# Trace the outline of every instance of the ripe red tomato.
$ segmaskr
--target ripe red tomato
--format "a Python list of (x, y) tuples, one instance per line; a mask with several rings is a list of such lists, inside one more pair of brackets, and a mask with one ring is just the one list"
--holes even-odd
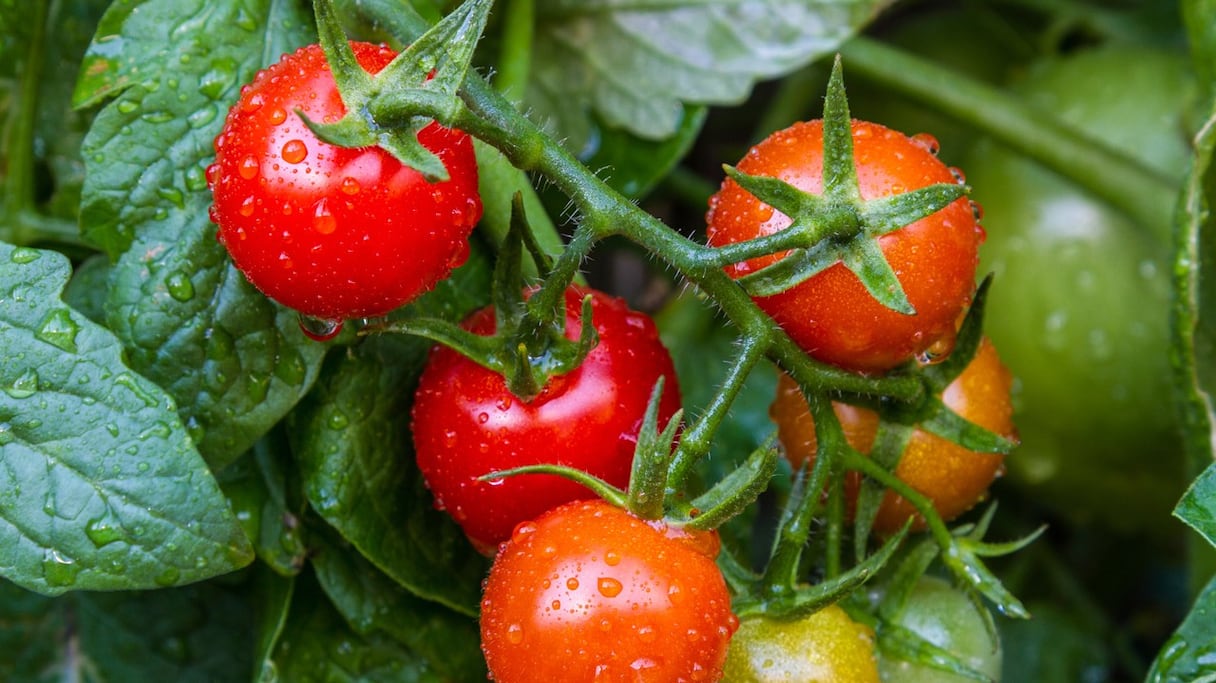
[[(468, 257), (467, 237), (483, 212), (477, 188), (477, 166), (468, 135), (432, 124), (418, 134), (419, 141), (443, 161), (451, 179), (429, 184), (419, 172), (405, 166), (380, 147), (342, 148), (320, 141), (295, 112), (301, 111), (315, 122), (335, 122), (346, 112), (320, 46), (301, 48), (260, 73), (242, 91), (215, 142), (217, 157), (206, 176), (215, 198), (210, 217), (219, 227), (218, 237), (249, 281), (266, 295), (309, 316), (333, 320), (382, 315), (422, 294)], [(365, 43), (351, 43), (360, 65), (373, 74), (395, 58), (393, 50)]]
[[(780, 294), (757, 298), (757, 302), (811, 357), (860, 373), (884, 371), (909, 360), (939, 341), (952, 337), (956, 323), (973, 296), (979, 246), (984, 235), (966, 198), (961, 198), (936, 213), (879, 238), (879, 244), (917, 314), (908, 316), (887, 308), (871, 296), (857, 277), (840, 262)], [(956, 173), (939, 161), (931, 150), (936, 145), (924, 136), (910, 137), (874, 123), (854, 121), (852, 125), (856, 169), (862, 199), (875, 199), (936, 184), (956, 182)], [(822, 193), (823, 121), (801, 122), (772, 135), (751, 149), (737, 167), (747, 174), (776, 177), (808, 193)], [(709, 245), (721, 246), (779, 232), (790, 225), (790, 219), (727, 179), (711, 200), (707, 217)], [(725, 271), (736, 279), (774, 263), (786, 254), (775, 254), (728, 266)]]
[[(992, 482), (1003, 470), (1004, 456), (997, 454), (978, 453), (917, 428), (910, 438), (895, 471), (897, 477), (931, 499), (943, 519), (950, 520), (968, 510), (985, 495)], [(941, 398), (944, 404), (964, 418), (995, 433), (1012, 439), (1016, 437), (1012, 417), (1012, 375), (1001, 362), (991, 341), (983, 339), (970, 365), (947, 387)], [(782, 374), (771, 411), (786, 456), (796, 468), (815, 456), (817, 444), (813, 421), (804, 397), (792, 379)], [(833, 406), (851, 446), (866, 454), (873, 446), (878, 426), (878, 416), (872, 410), (835, 402)], [(906, 499), (888, 490), (879, 509), (873, 528), (879, 533), (891, 533), (900, 529), (909, 517), (915, 517), (914, 528), (924, 529), (923, 519)], [(851, 471), (845, 484), (850, 510), (860, 483), (860, 475)]]
[[(630, 309), (623, 300), (589, 289), (570, 287), (565, 293), (567, 337), (576, 339), (580, 330), (582, 297), (592, 295), (592, 317), (600, 341), (576, 370), (551, 378), (537, 397), (528, 403), (511, 394), (502, 376), (445, 347), (436, 347), (424, 368), (413, 407), (413, 432), (417, 461), (438, 507), (448, 510), (474, 544), (488, 554), (509, 537), (515, 526), (563, 503), (593, 496), (584, 486), (555, 475), (526, 474), (485, 483), (477, 478), (488, 473), (530, 464), (551, 463), (579, 468), (623, 489), (628, 485), (636, 439), (653, 387), (660, 377), (666, 378), (658, 420), (661, 429), (682, 404), (673, 363), (650, 317)], [(492, 307), (473, 314), (464, 324), (473, 333), (489, 335), (497, 325)]]
[(499, 683), (558, 681), (605, 683), (719, 681), (729, 642), (739, 623), (731, 611), (729, 591), (714, 561), (720, 544), (716, 533), (682, 530), (658, 521), (646, 521), (599, 499), (566, 504), (519, 526), (497, 556), (486, 584), (481, 611), (481, 640), (491, 677)]
[(744, 618), (730, 645), (725, 670), (727, 680), (742, 683), (778, 683), (792, 681), (803, 683), (880, 683), (873, 631), (867, 626), (854, 622), (839, 605), (830, 605), (808, 616), (789, 621), (762, 617)]

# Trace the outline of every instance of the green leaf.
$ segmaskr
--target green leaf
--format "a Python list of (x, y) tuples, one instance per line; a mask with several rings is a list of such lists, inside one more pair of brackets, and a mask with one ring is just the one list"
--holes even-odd
[(1174, 515), (1190, 526), (1211, 544), (1216, 545), (1216, 464), (1212, 464), (1192, 482), (1174, 510)]
[(309, 14), (295, 2), (220, 3), (203, 1), (148, 0), (111, 6), (86, 57), (76, 94), (77, 104), (92, 104), (114, 97), (99, 113), (85, 141), (87, 170), (82, 213), (86, 234), (115, 260), (107, 306), (108, 323), (127, 347), (132, 366), (173, 394), (200, 450), (214, 468), (222, 467), (247, 449), (291, 408), (313, 380), (324, 350), (297, 331), (294, 315), (274, 306), (251, 287), (231, 265), (206, 216), (211, 199), (204, 177), (205, 166), (213, 157), (212, 142), (237, 91), (267, 60), (311, 39)]
[(154, 587), (196, 581), (233, 570), (251, 560), (251, 549), (178, 417), (173, 399), (123, 364), (121, 346), (109, 332), (63, 304), (59, 298), (69, 273), (67, 259), (58, 253), (0, 245), (0, 289), (10, 292), (0, 313), (0, 397), (0, 548), (0, 574), (26, 588), (53, 595), (72, 589), (101, 590)]
[(245, 680), (251, 662), (247, 650), (252, 616), (239, 589), (210, 582), (171, 590), (109, 593), (76, 593), (56, 599), (41, 598), (0, 580), (0, 644), (6, 656), (0, 657), (0, 678), (8, 683), (24, 683), (85, 680), (94, 683), (126, 683), (132, 681), (171, 681), (189, 683)]
[(298, 478), (291, 469), (290, 450), (282, 430), (274, 430), (256, 444), (250, 453), (219, 473), (219, 482), (233, 511), (253, 545), (258, 558), (275, 572), (284, 576), (294, 576), (303, 568), (309, 551), (303, 538), (303, 518), (307, 507)]
[[(289, 436), (302, 473), (306, 495), (315, 511), (379, 569), (418, 596), (439, 602), (468, 615), (477, 614), (480, 581), (486, 569), (484, 558), (477, 554), (448, 515), (433, 508), (432, 500), (415, 465), (409, 431), (409, 414), (415, 382), (431, 344), (419, 338), (385, 334), (371, 337), (328, 361), (314, 390), (291, 415)], [(489, 265), (483, 251), (474, 248), (467, 263), (404, 311), (408, 314), (459, 320), (482, 303), (488, 288)]]
[(609, 128), (621, 128), (644, 139), (661, 140), (675, 135), (689, 105), (733, 104), (744, 100), (757, 80), (786, 73), (834, 49), (887, 5), (889, 0), (752, 0), (726, 3), (691, 0), (664, 3), (633, 0), (558, 0), (538, 5), (533, 69), (524, 104), (537, 113), (537, 120), (552, 121), (559, 139), (565, 139), (574, 151), (586, 149), (595, 128), (591, 111)]
[(442, 683), (446, 679), (429, 669), (426, 662), (399, 643), (380, 632), (359, 635), (348, 627), (309, 574), (304, 574), (298, 581), (288, 619), (273, 658), (273, 667), (280, 681), (349, 681), (417, 683)]
[(272, 683), (281, 680), (274, 655), (290, 614), (297, 578), (283, 576), (259, 565), (252, 580), (255, 605), (253, 682), (262, 683)]
[(1216, 579), (1212, 579), (1196, 600), (1189, 614), (1171, 637), (1162, 647), (1146, 679), (1146, 683), (1211, 683), (1216, 680)]
[(675, 132), (659, 141), (642, 138), (621, 128), (606, 127), (598, 122), (592, 151), (581, 159), (588, 168), (595, 169), (608, 185), (627, 197), (637, 199), (644, 197), (685, 157), (703, 129), (709, 109), (703, 106), (689, 106), (684, 108), (683, 115)]
[(485, 680), (485, 662), (478, 646), (479, 638), (477, 621), (433, 603), (421, 600), (389, 578), (351, 549), (314, 537), (312, 542), (318, 551), (312, 563), (318, 582), (349, 626), (360, 635), (382, 632), (406, 646), (430, 663), (435, 670), (453, 681)]

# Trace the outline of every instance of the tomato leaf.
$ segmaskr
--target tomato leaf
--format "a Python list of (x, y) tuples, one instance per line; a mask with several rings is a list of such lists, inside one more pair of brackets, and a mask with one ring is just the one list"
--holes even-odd
[(252, 580), (252, 590), (255, 615), (254, 634), (254, 670), (258, 674), (253, 680), (257, 683), (272, 683), (281, 680), (274, 655), (290, 614), (297, 581), (296, 576), (284, 577), (260, 565)]
[(371, 681), (436, 682), (442, 679), (429, 670), (429, 665), (414, 653), (381, 632), (373, 632), (363, 635), (354, 632), (344, 622), (310, 574), (303, 574), (297, 583), (286, 624), (267, 668), (275, 672), (277, 681)]
[(525, 97), (527, 107), (535, 111), (539, 120), (554, 122), (558, 135), (575, 151), (585, 149), (594, 129), (592, 110), (609, 128), (621, 128), (644, 139), (666, 139), (676, 133), (688, 105), (741, 103), (757, 80), (786, 73), (832, 50), (890, 3), (886, 0), (849, 0), (845, 2), (808, 2), (804, 0), (756, 0), (747, 2), (711, 3), (688, 0), (672, 3), (640, 3), (627, 0), (563, 0), (538, 4), (533, 68)]
[(265, 60), (309, 39), (307, 15), (291, 3), (263, 2), (257, 9), (234, 3), (149, 1), (111, 6), (86, 57), (76, 95), (77, 103), (91, 104), (115, 98), (100, 111), (84, 143), (88, 166), (81, 212), (87, 235), (115, 260), (107, 306), (108, 323), (128, 349), (131, 365), (173, 394), (201, 451), (213, 467), (221, 467), (245, 451), (293, 406), (314, 379), (324, 349), (299, 333), (294, 314), (279, 309), (254, 290), (231, 264), (206, 216), (211, 199), (203, 168), (213, 156), (212, 141), (237, 90)]
[(1207, 465), (1208, 469), (1186, 493), (1174, 511), (1175, 516), (1194, 527), (1210, 541), (1216, 543), (1216, 524), (1211, 516), (1216, 505), (1216, 486), (1211, 465), (1216, 422), (1213, 417), (1212, 393), (1216, 387), (1216, 281), (1209, 275), (1216, 271), (1216, 250), (1213, 243), (1216, 232), (1210, 214), (1212, 199), (1216, 194), (1216, 174), (1212, 170), (1213, 155), (1216, 150), (1216, 109), (1197, 136), (1193, 166), (1183, 189), (1174, 262), (1173, 362), (1183, 418), (1184, 444), (1189, 461), (1196, 470)]
[(1216, 680), (1216, 577), (1207, 584), (1197, 599), (1191, 611), (1175, 632), (1163, 646), (1146, 679), (1147, 683), (1210, 683)]
[(249, 641), (252, 616), (237, 588), (208, 583), (169, 590), (109, 593), (75, 593), (56, 600), (41, 598), (0, 580), (0, 641), (7, 656), (0, 659), (0, 678), (9, 683), (31, 683), (52, 680), (85, 680), (97, 683), (123, 683), (129, 681), (177, 681), (190, 682), (243, 680), (252, 666), (244, 645)]
[[(473, 550), (458, 527), (446, 514), (435, 509), (414, 462), (408, 416), (416, 380), (431, 344), (423, 339), (385, 334), (371, 337), (328, 362), (315, 388), (290, 416), (290, 440), (302, 473), (306, 496), (314, 509), (377, 568), (418, 596), (439, 602), (468, 615), (476, 614), (480, 581), (486, 569), (484, 559)], [(407, 313), (457, 320), (481, 304), (488, 287), (488, 265), (484, 252), (474, 249), (468, 263), (407, 309)]]
[(98, 590), (153, 587), (195, 581), (232, 570), (250, 561), (250, 547), (178, 417), (173, 400), (158, 387), (124, 366), (121, 348), (113, 335), (59, 301), (68, 273), (68, 260), (59, 253), (0, 245), (0, 288), (10, 292), (0, 314), (0, 347), (6, 350), (0, 365), (0, 544), (6, 550), (0, 562), (0, 574), (27, 588), (51, 595), (74, 589)]
[(468, 681), (485, 679), (486, 673), (484, 660), (478, 647), (479, 637), (476, 621), (435, 604), (421, 600), (378, 570), (359, 555), (320, 536), (314, 536), (311, 543), (318, 551), (312, 563), (318, 582), (349, 626), (360, 636), (379, 632), (390, 636), (425, 658), (433, 668), (451, 680)]

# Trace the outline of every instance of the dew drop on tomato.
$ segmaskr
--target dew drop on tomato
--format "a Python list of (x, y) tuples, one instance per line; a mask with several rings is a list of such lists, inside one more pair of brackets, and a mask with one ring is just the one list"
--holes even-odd
[(522, 543), (529, 536), (537, 530), (537, 528), (535, 524), (531, 522), (525, 522), (516, 526), (512, 534), (512, 542), (517, 543)]
[(259, 94), (255, 94), (243, 101), (240, 108), (242, 113), (251, 114), (259, 110), (263, 106), (264, 102), (263, 97)]
[(243, 200), (238, 210), (241, 216), (248, 217), (254, 213), (256, 202), (255, 197), (251, 195)]
[(910, 139), (931, 154), (936, 156), (940, 150), (940, 144), (937, 138), (931, 134), (922, 132), (910, 136)]
[(340, 184), (341, 191), (345, 194), (353, 196), (357, 194), (361, 191), (362, 187), (358, 180), (352, 177), (345, 177)]
[(597, 582), (597, 589), (600, 594), (607, 598), (613, 598), (619, 595), (622, 591), (623, 587), (620, 581), (611, 577), (600, 577)]
[(286, 121), (287, 115), (283, 109), (279, 108), (275, 108), (269, 112), (268, 117), (269, 122), (273, 125), (279, 125)]
[(246, 180), (251, 180), (258, 174), (259, 168), (259, 164), (257, 160), (254, 156), (250, 155), (245, 157), (241, 162), (238, 168), (239, 175)]
[(507, 639), (511, 644), (518, 645), (522, 643), (524, 639), (524, 632), (522, 626), (518, 624), (512, 624), (507, 627), (506, 635)]
[(315, 341), (323, 342), (335, 338), (342, 330), (344, 324), (340, 321), (314, 317), (301, 314), (299, 318), (299, 326), (304, 335)]
[(282, 158), (289, 163), (293, 164), (297, 164), (305, 160), (308, 154), (308, 149), (306, 145), (302, 140), (297, 139), (293, 139), (288, 141), (282, 146), (281, 153)]
[(312, 226), (317, 232), (323, 235), (328, 235), (334, 233), (337, 228), (337, 221), (330, 211), (327, 199), (323, 198), (315, 204)]

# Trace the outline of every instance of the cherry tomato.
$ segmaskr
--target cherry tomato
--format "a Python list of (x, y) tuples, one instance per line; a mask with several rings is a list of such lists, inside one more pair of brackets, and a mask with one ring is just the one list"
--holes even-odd
[[(332, 320), (382, 315), (422, 294), (468, 257), (467, 237), (483, 212), (477, 189), (477, 168), (469, 136), (432, 123), (420, 132), (417, 139), (443, 161), (451, 179), (433, 184), (379, 147), (343, 148), (320, 141), (295, 112), (299, 111), (315, 122), (335, 122), (346, 112), (320, 46), (301, 48), (260, 73), (242, 91), (215, 143), (217, 157), (206, 176), (215, 198), (210, 217), (219, 227), (218, 237), (248, 281), (271, 298), (306, 315)], [(392, 50), (365, 43), (352, 43), (357, 60), (368, 72), (377, 73), (396, 56)]]
[[(988, 676), (994, 683), (1000, 681), (1002, 666), (1002, 649), (990, 612), (947, 581), (933, 576), (922, 576), (913, 588), (894, 623), (918, 635), (927, 641), (949, 652), (975, 672)], [(961, 683), (972, 679), (924, 665), (886, 656), (880, 650), (878, 660), (882, 680), (887, 683)]]
[[(895, 470), (896, 476), (932, 500), (937, 511), (946, 520), (953, 519), (969, 509), (984, 496), (991, 483), (1003, 470), (1003, 455), (977, 453), (918, 428), (910, 438)], [(941, 397), (944, 404), (969, 421), (1008, 438), (1015, 438), (1011, 404), (1012, 376), (1001, 362), (992, 343), (984, 338), (970, 364), (947, 388)], [(817, 446), (814, 424), (804, 397), (792, 379), (784, 375), (779, 378), (777, 395), (770, 412), (778, 427), (778, 435), (786, 456), (795, 467), (814, 458)], [(851, 447), (867, 454), (873, 446), (879, 422), (877, 414), (868, 409), (835, 402), (834, 407)], [(924, 521), (908, 501), (888, 490), (879, 509), (873, 528), (880, 534), (898, 531), (909, 517), (915, 517), (914, 528), (923, 529)], [(849, 501), (854, 500), (860, 483), (860, 475), (850, 472), (844, 484)]]
[(759, 617), (743, 619), (730, 645), (725, 668), (725, 679), (734, 683), (783, 683), (796, 681), (800, 683), (876, 683), (880, 680), (875, 651), (874, 634), (870, 628), (854, 621), (838, 605), (831, 605), (806, 617), (790, 621)]
[(716, 532), (683, 530), (660, 521), (645, 521), (599, 499), (568, 503), (518, 527), (496, 557), (485, 587), (480, 623), (482, 646), (492, 679), (500, 683), (551, 681), (580, 683), (720, 681), (730, 639), (738, 625), (724, 580), (714, 561), (720, 546)]
[[(636, 439), (652, 390), (660, 377), (666, 378), (658, 420), (661, 429), (682, 404), (673, 363), (650, 317), (630, 309), (623, 300), (592, 290), (570, 286), (565, 294), (567, 336), (574, 340), (580, 332), (582, 296), (592, 295), (592, 317), (600, 341), (575, 371), (551, 378), (537, 397), (528, 403), (512, 395), (502, 376), (445, 347), (436, 347), (426, 364), (413, 406), (413, 431), (417, 461), (438, 507), (448, 510), (474, 544), (488, 554), (509, 537), (515, 526), (563, 503), (593, 496), (586, 487), (559, 476), (536, 474), (519, 475), (484, 483), (477, 478), (488, 473), (529, 464), (551, 463), (579, 468), (623, 489), (628, 485)], [(488, 307), (472, 315), (464, 324), (474, 333), (488, 335), (496, 329), (494, 310)]]
[[(966, 198), (961, 198), (936, 213), (879, 238), (879, 244), (917, 314), (908, 316), (887, 308), (871, 296), (857, 277), (840, 262), (782, 293), (757, 299), (757, 303), (812, 357), (843, 368), (866, 372), (887, 370), (906, 361), (954, 333), (956, 323), (973, 296), (979, 245), (984, 235)], [(855, 161), (862, 199), (874, 199), (937, 184), (958, 182), (953, 172), (933, 155), (936, 143), (924, 136), (910, 137), (877, 124), (853, 121)], [(757, 144), (737, 166), (748, 174), (775, 177), (809, 193), (822, 193), (823, 131), (822, 120), (794, 124)], [(772, 234), (789, 226), (791, 220), (727, 179), (711, 201), (707, 217), (709, 245), (720, 246)], [(726, 267), (731, 277), (740, 277), (777, 261), (785, 254), (775, 254)]]

